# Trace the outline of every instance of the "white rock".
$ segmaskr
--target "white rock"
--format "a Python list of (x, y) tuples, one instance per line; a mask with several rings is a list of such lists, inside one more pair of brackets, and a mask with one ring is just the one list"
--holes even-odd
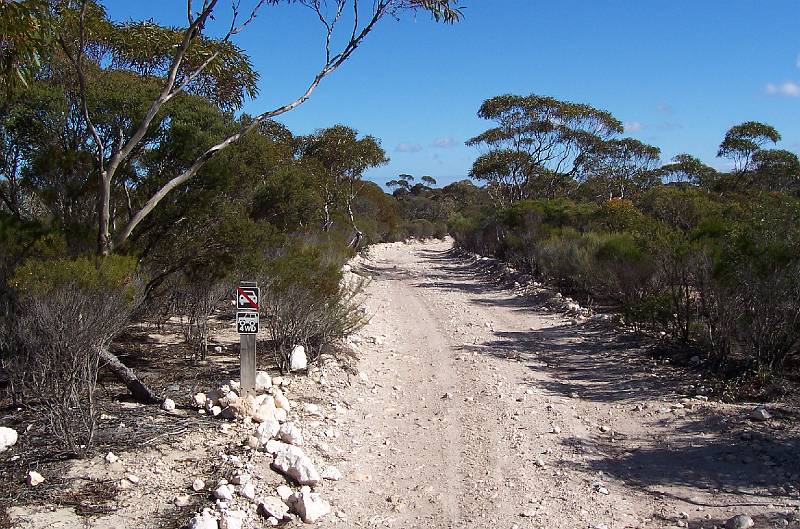
[(245, 511), (235, 510), (227, 510), (222, 513), (220, 524), (220, 529), (242, 529), (246, 515)]
[(191, 501), (189, 496), (187, 495), (177, 495), (173, 500), (173, 504), (177, 507), (185, 507), (189, 505), (190, 505)]
[(284, 395), (282, 391), (276, 390), (274, 397), (274, 401), (277, 408), (287, 410), (285, 411), (290, 411), (291, 407), (288, 398)]
[(208, 399), (205, 393), (199, 392), (193, 396), (193, 401), (196, 407), (204, 407)]
[(764, 406), (759, 406), (752, 410), (750, 414), (750, 418), (757, 421), (764, 421), (769, 419), (772, 417), (771, 415)]
[(279, 439), (287, 443), (298, 446), (302, 446), (304, 441), (302, 433), (299, 427), (293, 423), (289, 422), (281, 425), (278, 434)]
[(205, 483), (202, 479), (198, 478), (197, 478), (193, 481), (192, 485), (192, 489), (196, 492), (199, 492), (205, 488)]
[(260, 393), (264, 392), (271, 388), (273, 384), (273, 380), (267, 372), (263, 371), (257, 371), (256, 375), (255, 384), (255, 390)]
[(168, 412), (173, 412), (176, 410), (176, 406), (175, 402), (171, 399), (170, 398), (166, 398), (162, 403), (161, 405), (161, 409)]
[(222, 408), (219, 406), (212, 406), (210, 410), (211, 414), (215, 417), (216, 417), (220, 416), (222, 412)]
[(281, 423), (286, 421), (288, 417), (288, 412), (286, 409), (282, 408), (277, 408), (274, 413), (275, 414), (275, 418)]
[(34, 487), (44, 482), (45, 480), (43, 476), (39, 473), (35, 471), (29, 471), (26, 477), (26, 481), (27, 485)]
[(219, 529), (219, 524), (216, 518), (214, 518), (209, 509), (204, 509), (202, 513), (197, 513), (187, 526), (190, 529)]
[(253, 501), (255, 498), (256, 493), (254, 484), (251, 481), (241, 487), (240, 494), (247, 499)]
[(329, 466), (322, 471), (321, 477), (326, 480), (334, 481), (338, 481), (342, 479), (342, 474), (337, 468), (333, 466)]
[(5, 451), (17, 443), (18, 439), (18, 435), (15, 429), (5, 427), (0, 427), (0, 453)]
[(260, 423), (256, 430), (257, 436), (262, 446), (270, 440), (277, 436), (281, 427), (280, 423), (275, 419), (269, 419)]
[(106, 456), (105, 457), (105, 461), (110, 464), (117, 463), (115, 462), (119, 461), (119, 457), (117, 456), (112, 452), (108, 452)]
[(281, 386), (283, 382), (283, 377), (278, 376), (273, 378), (272, 381), (273, 386)]
[(297, 345), (299, 346), (295, 346), (290, 354), (290, 370), (294, 371), (307, 369), (308, 365), (307, 354), (306, 356), (305, 348), (301, 345)]
[(301, 492), (293, 495), (291, 503), (293, 512), (299, 515), (305, 523), (313, 523), (330, 513), (331, 509), (330, 504), (322, 498), (319, 493), (305, 492)]
[(230, 485), (224, 484), (219, 486), (214, 492), (214, 498), (225, 501), (230, 501), (233, 499), (233, 495)]
[(138, 484), (140, 482), (140, 478), (137, 475), (129, 474), (125, 476), (127, 480), (134, 484)]
[(279, 520), (286, 518), (289, 512), (289, 507), (282, 499), (270, 496), (262, 500), (259, 507), (263, 514), (268, 517), (273, 517)]
[(273, 439), (267, 442), (264, 446), (265, 452), (272, 454), (276, 454), (286, 449), (291, 446), (284, 442)]
[(348, 264), (344, 264), (346, 265), (343, 265), (341, 270), (343, 274), (346, 274), (351, 272), (352, 271), (352, 267)]
[(245, 473), (241, 473), (234, 476), (231, 481), (234, 484), (239, 485), (243, 485), (250, 482), (251, 481), (251, 477), (250, 475)]
[(285, 502), (289, 500), (293, 493), (292, 489), (286, 485), (281, 485), (276, 488), (277, 495)]
[(273, 467), (280, 472), (289, 477), (301, 485), (316, 485), (320, 483), (321, 478), (309, 457), (298, 447), (291, 445), (287, 445), (287, 447), (277, 453), (273, 462)]

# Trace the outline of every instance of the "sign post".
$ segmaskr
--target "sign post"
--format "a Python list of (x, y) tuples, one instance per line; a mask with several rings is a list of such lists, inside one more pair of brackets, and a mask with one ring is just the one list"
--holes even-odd
[(237, 311), (236, 323), (238, 332), (240, 336), (240, 390), (242, 396), (255, 394), (256, 362), (256, 340), (259, 327), (260, 290), (254, 282), (241, 281), (236, 293)]

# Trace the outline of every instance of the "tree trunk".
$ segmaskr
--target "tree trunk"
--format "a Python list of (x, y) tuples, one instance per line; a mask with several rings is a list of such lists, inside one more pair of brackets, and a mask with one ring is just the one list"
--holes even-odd
[(134, 372), (123, 364), (116, 355), (106, 348), (101, 351), (101, 358), (112, 373), (124, 383), (136, 401), (149, 404), (161, 402), (161, 398), (150, 388), (137, 378)]

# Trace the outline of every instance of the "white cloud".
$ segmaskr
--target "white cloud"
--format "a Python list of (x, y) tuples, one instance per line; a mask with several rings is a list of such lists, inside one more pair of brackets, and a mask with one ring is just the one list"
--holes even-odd
[(627, 121), (622, 124), (626, 133), (635, 133), (640, 131), (644, 129), (645, 127), (641, 122), (637, 121)]
[(656, 105), (657, 112), (658, 111), (665, 114), (672, 114), (673, 110), (671, 106), (667, 104), (663, 103), (660, 103)]
[(800, 52), (797, 56), (796, 61), (796, 65), (799, 69), (800, 67)]
[(778, 95), (790, 97), (800, 97), (800, 84), (792, 81), (788, 81), (778, 84), (768, 83), (765, 87), (765, 92), (770, 95)]
[(404, 153), (416, 153), (422, 151), (422, 147), (420, 144), (408, 143), (399, 143), (395, 148), (395, 152)]
[(451, 137), (441, 137), (443, 138), (438, 138), (433, 141), (432, 146), (438, 148), (451, 148), (456, 146), (456, 141)]

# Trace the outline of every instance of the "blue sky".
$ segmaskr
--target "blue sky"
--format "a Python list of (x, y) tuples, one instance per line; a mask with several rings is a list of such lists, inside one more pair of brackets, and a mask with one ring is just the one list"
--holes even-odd
[[(776, 127), (784, 138), (778, 146), (800, 153), (800, 0), (557, 0), (463, 0), (465, 20), (453, 26), (434, 24), (423, 14), (383, 20), (349, 62), (325, 81), (306, 104), (279, 119), (299, 135), (340, 122), (380, 139), (392, 162), (367, 175), (381, 184), (403, 172), (420, 176), (429, 173), (443, 184), (466, 176), (478, 150), (464, 146), (464, 141), (490, 126), (475, 115), (482, 100), (503, 93), (548, 95), (607, 109), (625, 123), (629, 135), (661, 148), (664, 162), (682, 151), (698, 156), (710, 164), (724, 169), (725, 161), (716, 158), (716, 148), (730, 125), (749, 120), (763, 121)], [(259, 97), (244, 107), (253, 114), (289, 101), (301, 93), (322, 61), (322, 26), (311, 11), (296, 5), (264, 8), (258, 19), (234, 40), (250, 54), (261, 76)], [(178, 0), (104, 1), (114, 20), (152, 18), (163, 24), (184, 24), (185, 2)], [(227, 20), (223, 10), (218, 17), (218, 24)]]

